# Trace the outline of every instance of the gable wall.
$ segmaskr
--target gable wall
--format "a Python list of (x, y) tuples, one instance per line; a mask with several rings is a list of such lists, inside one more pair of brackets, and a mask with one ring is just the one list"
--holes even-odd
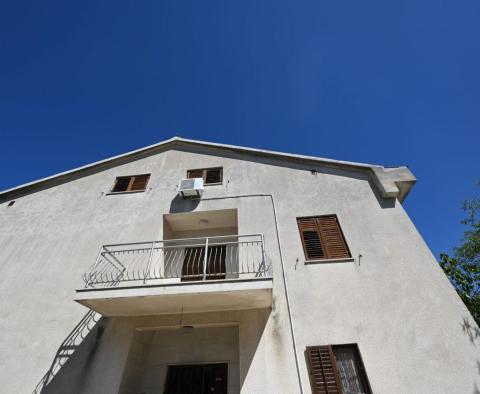
[[(382, 199), (373, 187), (368, 174), (308, 165), (295, 165), (236, 154), (211, 155), (180, 150), (170, 150), (18, 198), (13, 206), (0, 205), (0, 309), (3, 314), (0, 325), (3, 334), (0, 340), (0, 374), (8, 392), (29, 392), (48, 368), (57, 347), (87, 310), (73, 301), (75, 289), (82, 286), (81, 275), (94, 261), (101, 245), (105, 244), (162, 239), (162, 214), (185, 210), (238, 209), (238, 234), (264, 233), (268, 258), (274, 268), (274, 307), (259, 345), (259, 352), (247, 371), (243, 371), (243, 392), (266, 385), (278, 387), (278, 392), (295, 392), (297, 387), (274, 218), (270, 199), (266, 197), (246, 197), (223, 200), (206, 200), (213, 197), (271, 193), (275, 199), (279, 231), (291, 301), (304, 392), (310, 391), (303, 353), (305, 346), (355, 342), (359, 344), (373, 390), (377, 392), (469, 392), (476, 384), (480, 387), (476, 362), (480, 360), (475, 343), (461, 327), (468, 314), (435, 262), (433, 257), (398, 202)], [(295, 217), (335, 213), (338, 217), (355, 262), (306, 265)], [(204, 200), (197, 205), (175, 199), (175, 187), (188, 168), (224, 166), (224, 185), (205, 188)], [(152, 173), (146, 193), (107, 195), (116, 176)], [(101, 385), (103, 372), (94, 377), (90, 387)], [(121, 370), (112, 372), (111, 382), (120, 382)], [(117, 361), (120, 366), (128, 351), (128, 346)], [(31, 372), (19, 379), (15, 376), (26, 370)], [(262, 366), (269, 365), (269, 373), (263, 373)]]

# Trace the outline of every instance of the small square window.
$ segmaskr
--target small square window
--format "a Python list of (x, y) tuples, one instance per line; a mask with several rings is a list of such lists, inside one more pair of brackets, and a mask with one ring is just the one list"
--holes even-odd
[(127, 192), (144, 191), (148, 183), (151, 174), (144, 174), (141, 175), (117, 177), (114, 185), (111, 191), (113, 193)]
[(187, 178), (203, 178), (204, 185), (210, 185), (221, 184), (223, 181), (223, 167), (219, 167), (215, 168), (199, 169), (187, 170)]

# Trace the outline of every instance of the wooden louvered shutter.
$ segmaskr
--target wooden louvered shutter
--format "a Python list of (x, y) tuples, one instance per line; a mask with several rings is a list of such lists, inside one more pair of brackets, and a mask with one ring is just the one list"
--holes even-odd
[(334, 354), (331, 346), (316, 346), (314, 347), (307, 347), (305, 354), (306, 356), (312, 391), (312, 394), (343, 394), (342, 388), (336, 365)]
[(299, 218), (297, 220), (300, 233), (305, 254), (307, 259), (321, 259), (326, 258), (326, 254), (325, 254), (317, 224), (316, 218)]
[(130, 189), (132, 191), (145, 190), (147, 184), (149, 179), (149, 175), (140, 175), (133, 177), (133, 180), (131, 184)]
[(318, 217), (317, 220), (319, 231), (327, 257), (331, 259), (351, 257), (349, 250), (344, 238), (336, 216), (334, 215)]
[(298, 218), (297, 221), (300, 233), (305, 254), (307, 260), (324, 259), (334, 259), (351, 257), (349, 250), (344, 238), (341, 228), (335, 215), (329, 215), (327, 216), (305, 218)]

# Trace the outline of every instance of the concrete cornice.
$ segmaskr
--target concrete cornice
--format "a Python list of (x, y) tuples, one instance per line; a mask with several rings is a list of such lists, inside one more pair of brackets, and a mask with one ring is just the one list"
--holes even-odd
[(407, 167), (395, 167), (389, 168), (377, 165), (344, 161), (265, 150), (225, 144), (213, 143), (176, 137), (161, 142), (135, 150), (63, 172), (9, 189), (0, 192), (0, 202), (10, 199), (63, 182), (104, 169), (176, 147), (202, 147), (216, 150), (220, 152), (225, 151), (247, 154), (252, 156), (272, 158), (291, 162), (316, 164), (349, 170), (357, 170), (369, 172), (382, 197), (387, 198), (396, 198), (402, 203), (416, 181), (415, 177)]

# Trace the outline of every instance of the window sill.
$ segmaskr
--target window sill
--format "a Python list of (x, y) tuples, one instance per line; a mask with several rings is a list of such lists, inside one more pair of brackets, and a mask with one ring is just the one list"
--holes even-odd
[(307, 260), (305, 260), (305, 264), (313, 264), (332, 263), (353, 262), (356, 260), (352, 257), (348, 257), (348, 258), (327, 259)]
[(129, 191), (113, 192), (109, 192), (105, 194), (107, 195), (111, 195), (128, 194), (143, 193), (147, 190), (137, 190), (133, 191)]
[(204, 186), (218, 186), (223, 184), (223, 182), (218, 182), (216, 183), (212, 183), (204, 184)]

